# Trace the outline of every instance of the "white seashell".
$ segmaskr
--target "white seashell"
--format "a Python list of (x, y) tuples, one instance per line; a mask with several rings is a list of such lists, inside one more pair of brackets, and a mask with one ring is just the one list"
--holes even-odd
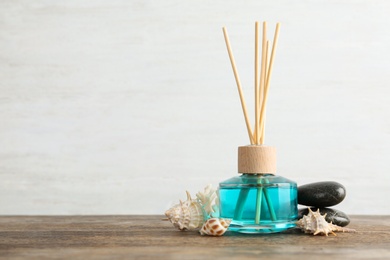
[(306, 233), (310, 233), (314, 235), (321, 234), (319, 235), (324, 235), (328, 236), (328, 234), (330, 234), (337, 235), (333, 232), (357, 232), (353, 229), (350, 229), (341, 227), (327, 222), (325, 219), (326, 214), (322, 215), (320, 214), (319, 209), (315, 212), (313, 212), (309, 207), (309, 213), (301, 218), (301, 219), (296, 222), (298, 228), (299, 228)]
[(232, 220), (230, 219), (214, 218), (210, 218), (204, 223), (200, 231), (199, 231), (201, 235), (220, 236), (222, 236), (227, 230)]
[(193, 200), (187, 190), (187, 200), (184, 202), (180, 201), (180, 203), (174, 206), (165, 212), (165, 214), (174, 226), (181, 230), (194, 230), (198, 229), (203, 225), (204, 221), (204, 213), (202, 207), (199, 202), (195, 199)]
[(215, 205), (217, 196), (216, 190), (212, 188), (212, 187), (210, 184), (205, 187), (204, 192), (198, 192), (196, 195), (196, 196), (203, 208), (206, 213), (206, 214), (211, 216), (215, 211), (215, 207), (212, 207)]
[(204, 192), (199, 192), (196, 194), (197, 198), (196, 199), (192, 199), (189, 192), (187, 190), (187, 200), (184, 202), (180, 201), (180, 203), (174, 206), (165, 212), (165, 214), (174, 226), (181, 230), (196, 230), (200, 229), (205, 221), (206, 220), (211, 217), (215, 217), (219, 215), (219, 207), (215, 204), (218, 200), (216, 190), (211, 187), (213, 186), (209, 185), (204, 189)]

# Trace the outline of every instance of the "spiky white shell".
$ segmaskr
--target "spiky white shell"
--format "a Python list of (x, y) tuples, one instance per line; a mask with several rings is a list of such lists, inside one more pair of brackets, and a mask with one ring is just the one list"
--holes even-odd
[(215, 188), (214, 190), (210, 184), (206, 186), (203, 192), (199, 192), (195, 195), (202, 206), (202, 207), (207, 215), (212, 216), (216, 212), (216, 208), (215, 205), (217, 201), (217, 194)]
[(315, 212), (314, 212), (309, 208), (308, 207), (309, 212), (308, 214), (304, 216), (299, 220), (296, 222), (298, 228), (299, 228), (306, 233), (310, 233), (314, 235), (324, 235), (328, 236), (328, 234), (330, 234), (337, 235), (333, 232), (355, 232), (355, 230), (341, 227), (327, 222), (325, 219), (326, 214), (322, 215), (320, 214), (319, 209)]
[(218, 206), (216, 204), (217, 198), (217, 194), (215, 189), (213, 189), (211, 185), (207, 185), (203, 192), (198, 192), (196, 195), (197, 199), (192, 199), (189, 192), (187, 190), (187, 200), (183, 202), (182, 201), (165, 212), (165, 214), (172, 224), (180, 230), (199, 230), (203, 224), (208, 218), (218, 216), (219, 212)]
[(199, 231), (201, 235), (220, 236), (221, 236), (225, 233), (229, 226), (231, 222), (231, 220), (229, 219), (215, 218), (210, 218), (204, 223), (200, 231)]
[(199, 229), (203, 225), (204, 221), (204, 214), (201, 206), (199, 202), (195, 199), (193, 200), (187, 191), (187, 200), (183, 202), (182, 201), (165, 212), (165, 214), (172, 224), (180, 230), (194, 230)]

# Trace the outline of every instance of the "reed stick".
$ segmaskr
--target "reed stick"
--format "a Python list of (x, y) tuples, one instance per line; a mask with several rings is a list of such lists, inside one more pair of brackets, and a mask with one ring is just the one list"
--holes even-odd
[[(264, 195), (265, 198), (268, 206), (268, 208), (270, 215), (272, 221), (276, 221), (277, 219), (273, 205), (272, 201), (269, 195), (267, 188), (264, 187), (263, 189)], [(265, 178), (264, 182), (267, 184), (269, 184), (269, 183), (268, 179)]]
[(259, 224), (260, 222), (261, 213), (262, 201), (263, 190), (262, 185), (262, 179), (260, 176), (257, 181), (257, 184), (261, 186), (257, 188), (256, 206), (255, 220), (255, 224)]
[(246, 125), (248, 134), (250, 141), (251, 144), (254, 144), (254, 140), (252, 131), (247, 111), (246, 104), (241, 85), (241, 83), (238, 72), (236, 66), (234, 57), (232, 52), (230, 43), (227, 31), (225, 27), (223, 27), (223, 31), (226, 45), (231, 63), (237, 86), (241, 103), (242, 108), (244, 115)]
[[(266, 82), (264, 90), (264, 95), (261, 108), (260, 118), (260, 122), (261, 128), (264, 128), (265, 120), (265, 110), (267, 102), (269, 85), (273, 67), (274, 57), (276, 49), (278, 38), (280, 26), (280, 23), (277, 23), (275, 31), (273, 45), (270, 58), (267, 75), (266, 78)], [(264, 143), (264, 139), (263, 137), (263, 141)]]
[(259, 135), (259, 129), (260, 125), (258, 123), (260, 119), (260, 82), (259, 75), (260, 77), (259, 64), (259, 22), (256, 22), (255, 25), (255, 72), (254, 70), (255, 76), (255, 130), (253, 135), (254, 135), (255, 144), (258, 144), (258, 140), (260, 140)]
[[(267, 66), (265, 58), (266, 58), (266, 51), (267, 33), (267, 23), (265, 22), (263, 22), (263, 26), (262, 43), (262, 60), (261, 65), (260, 84), (260, 90), (263, 90), (265, 87), (265, 81), (266, 73), (265, 75), (266, 66)], [(261, 138), (259, 133), (258, 138), (256, 141), (256, 144), (260, 144), (260, 140)], [(258, 119), (256, 119), (256, 124), (260, 124), (261, 116), (261, 112), (260, 114), (260, 118)], [(263, 93), (263, 100), (264, 98), (264, 94), (266, 93)]]
[(265, 65), (266, 63), (265, 69), (265, 73), (266, 77), (264, 78), (265, 82), (264, 84), (266, 84), (267, 76), (268, 76), (269, 64), (269, 55), (268, 57), (269, 51), (269, 40), (267, 40), (266, 45), (265, 60)]
[(239, 196), (237, 200), (234, 216), (234, 219), (239, 220), (241, 220), (243, 216), (244, 206), (248, 196), (250, 190), (248, 189), (250, 188), (242, 188), (240, 191)]
[[(260, 124), (260, 120), (258, 121), (259, 125), (260, 133), (260, 143), (261, 145), (264, 144), (265, 134), (265, 124), (266, 118), (264, 118), (264, 124), (262, 125)], [(266, 64), (265, 69), (265, 75), (268, 75), (268, 59), (269, 45), (269, 41), (267, 40), (266, 48), (265, 61)], [(266, 83), (267, 77), (265, 77), (264, 80), (264, 86)], [(266, 117), (266, 112), (265, 110), (264, 116)], [(262, 100), (259, 101), (262, 102)], [(264, 89), (263, 90), (264, 92)]]

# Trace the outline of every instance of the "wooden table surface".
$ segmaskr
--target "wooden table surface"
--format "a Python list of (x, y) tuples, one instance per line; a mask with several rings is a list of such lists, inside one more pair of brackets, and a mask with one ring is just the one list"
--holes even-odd
[(356, 229), (357, 233), (337, 233), (337, 236), (315, 236), (304, 234), (296, 230), (291, 230), (285, 233), (262, 235), (250, 235), (227, 233), (222, 237), (209, 237), (201, 236), (196, 232), (182, 232), (175, 229), (170, 222), (162, 221), (163, 216), (147, 215), (148, 216), (134, 215), (130, 216), (0, 216), (0, 258), (7, 259), (60, 259), (185, 259), (257, 259), (262, 257), (266, 259), (360, 259), (364, 258), (375, 259), (390, 259), (390, 216), (351, 216), (351, 224), (347, 227)]

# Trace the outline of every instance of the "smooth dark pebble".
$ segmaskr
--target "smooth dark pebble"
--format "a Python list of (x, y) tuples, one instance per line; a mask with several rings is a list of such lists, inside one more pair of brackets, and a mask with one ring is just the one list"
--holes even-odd
[(329, 207), (336, 205), (343, 201), (346, 195), (346, 191), (345, 187), (341, 184), (337, 182), (331, 181), (326, 181), (322, 182), (319, 182), (307, 184), (298, 187), (298, 204), (316, 207), (320, 208)]
[[(347, 226), (350, 222), (348, 215), (341, 211), (335, 209), (327, 208), (320, 208), (320, 211), (321, 215), (327, 214), (325, 217), (326, 221), (337, 225), (343, 227)], [(309, 213), (308, 208), (303, 208), (298, 210), (298, 217), (299, 219), (303, 217), (303, 215), (307, 215)], [(317, 211), (317, 208), (312, 207), (311, 210), (313, 211)]]

